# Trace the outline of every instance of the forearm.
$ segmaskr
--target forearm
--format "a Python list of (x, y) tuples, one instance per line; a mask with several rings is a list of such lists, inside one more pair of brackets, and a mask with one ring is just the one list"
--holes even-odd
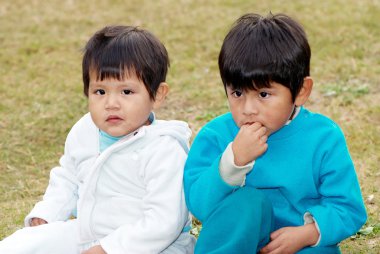
[(198, 166), (192, 166), (192, 160), (188, 161), (185, 170), (185, 195), (188, 207), (195, 217), (203, 222), (215, 208), (219, 202), (223, 200), (226, 196), (233, 192), (239, 186), (232, 186), (226, 183), (222, 178), (219, 171), (219, 165), (220, 157), (216, 158), (212, 164), (206, 167)]
[(26, 217), (24, 222), (26, 226), (31, 226), (31, 218), (39, 218), (49, 222), (60, 220), (65, 220), (69, 218), (72, 211), (76, 208), (77, 194), (77, 181), (70, 171), (63, 167), (57, 167), (52, 169), (50, 175), (49, 184), (43, 197), (43, 200), (37, 203), (32, 210)]

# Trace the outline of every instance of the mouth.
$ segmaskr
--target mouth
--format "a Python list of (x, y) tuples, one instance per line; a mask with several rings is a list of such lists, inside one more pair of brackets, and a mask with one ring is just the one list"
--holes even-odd
[(255, 123), (257, 122), (255, 121), (246, 121), (241, 124), (243, 125), (248, 125), (249, 126), (254, 124)]
[(124, 120), (118, 116), (114, 115), (111, 115), (106, 118), (106, 122), (113, 123), (114, 123)]

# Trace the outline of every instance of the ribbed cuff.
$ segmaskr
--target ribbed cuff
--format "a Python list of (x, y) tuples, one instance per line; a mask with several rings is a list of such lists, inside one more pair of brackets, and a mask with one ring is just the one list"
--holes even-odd
[(314, 223), (319, 234), (319, 236), (318, 241), (313, 245), (309, 247), (315, 247), (319, 245), (321, 239), (321, 235), (319, 227), (317, 222), (314, 218), (310, 212), (306, 212), (303, 217), (304, 219), (304, 225), (312, 223)]
[(222, 156), (219, 164), (219, 168), (220, 174), (223, 180), (228, 184), (234, 186), (244, 186), (245, 182), (246, 174), (252, 170), (254, 163), (254, 161), (251, 162), (243, 166), (239, 166), (235, 165), (234, 160), (234, 155), (232, 149), (232, 141), (227, 147), (224, 152)]

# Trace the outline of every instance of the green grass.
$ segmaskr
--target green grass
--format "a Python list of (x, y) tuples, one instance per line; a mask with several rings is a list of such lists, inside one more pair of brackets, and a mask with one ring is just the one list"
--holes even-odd
[(305, 26), (312, 49), (312, 74), (316, 87), (307, 106), (334, 119), (344, 130), (361, 185), (364, 199), (374, 194), (374, 201), (366, 203), (369, 218), (361, 233), (341, 243), (343, 253), (379, 253), (380, 239), (379, 187), (380, 181), (380, 28), (379, 20), (380, 6), (379, 0), (293, 1), (206, 1), (175, 0), (153, 1), (121, 0), (93, 1), (56, 0), (50, 1), (35, 0), (27, 1), (16, 0), (10, 1), (0, 0), (0, 194), (0, 239), (22, 227), (23, 218), (43, 194), (47, 184), (50, 169), (57, 164), (62, 151), (66, 135), (72, 125), (87, 110), (86, 99), (82, 94), (81, 67), (81, 48), (95, 31), (108, 24), (139, 25), (155, 33), (165, 44), (170, 54), (171, 64), (168, 82), (171, 86), (171, 91), (164, 108), (157, 113), (159, 117), (185, 120), (189, 122), (195, 135), (202, 125), (217, 115), (228, 110), (217, 68), (217, 58), (222, 41), (234, 20), (246, 12), (257, 12), (262, 14), (284, 12), (296, 18)]

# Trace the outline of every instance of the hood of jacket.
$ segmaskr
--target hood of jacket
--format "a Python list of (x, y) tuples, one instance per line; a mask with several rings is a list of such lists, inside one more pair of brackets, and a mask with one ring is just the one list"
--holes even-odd
[(154, 120), (152, 124), (150, 125), (141, 127), (140, 130), (142, 130), (146, 131), (146, 134), (151, 135), (166, 136), (170, 136), (176, 139), (181, 145), (186, 152), (186, 154), (189, 150), (189, 146), (190, 138), (192, 133), (187, 123), (183, 121), (175, 120)]

